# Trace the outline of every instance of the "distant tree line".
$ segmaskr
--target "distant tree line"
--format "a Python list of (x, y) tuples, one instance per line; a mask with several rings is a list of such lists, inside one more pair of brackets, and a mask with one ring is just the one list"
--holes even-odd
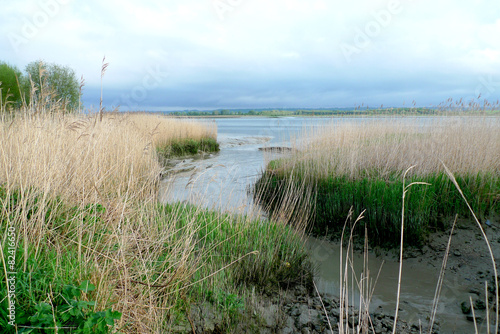
[(5, 62), (0, 62), (0, 96), (1, 110), (15, 110), (24, 106), (28, 106), (35, 101), (39, 101), (57, 103), (59, 107), (58, 109), (64, 112), (72, 112), (80, 109), (81, 93), (81, 85), (78, 80), (74, 70), (68, 67), (41, 61), (35, 61), (28, 64), (23, 72), (16, 67)]
[(407, 107), (402, 108), (389, 108), (367, 109), (360, 109), (356, 108), (350, 109), (292, 109), (288, 110), (284, 109), (254, 110), (233, 110), (225, 109), (209, 111), (181, 111), (171, 112), (170, 115), (179, 116), (189, 116), (193, 117), (198, 116), (262, 116), (269, 117), (292, 116), (353, 116), (376, 115), (436, 115), (444, 113), (436, 109), (416, 107), (411, 108)]

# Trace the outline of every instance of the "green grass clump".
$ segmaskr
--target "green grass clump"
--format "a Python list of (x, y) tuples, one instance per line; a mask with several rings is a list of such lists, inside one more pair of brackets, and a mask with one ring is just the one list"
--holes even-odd
[[(399, 173), (392, 173), (383, 176), (375, 175), (353, 178), (343, 175), (309, 180), (314, 195), (311, 199), (313, 208), (311, 230), (314, 234), (323, 235), (328, 232), (335, 234), (340, 233), (351, 208), (355, 217), (365, 210), (364, 219), (358, 224), (358, 231), (363, 232), (366, 225), (370, 234), (370, 243), (394, 248), (399, 244), (400, 236), (403, 184), (403, 175)], [(469, 210), (446, 174), (443, 172), (424, 176), (412, 175), (405, 180), (406, 185), (416, 182), (425, 182), (429, 185), (414, 185), (406, 195), (405, 204), (405, 245), (421, 246), (430, 232), (445, 228), (444, 219), (456, 214), (469, 217)], [(467, 198), (471, 199), (471, 207), (481, 217), (486, 217), (492, 212), (500, 212), (500, 175), (491, 173), (479, 173), (475, 175), (455, 175), (457, 181)], [(262, 203), (272, 210), (280, 206), (279, 200), (289, 188), (282, 185), (294, 181), (298, 187), (302, 174), (298, 168), (293, 175), (275, 172), (270, 167), (256, 186)], [(280, 166), (277, 161), (269, 166)]]
[(219, 151), (219, 145), (215, 138), (204, 138), (199, 140), (193, 139), (179, 139), (173, 140), (166, 144), (157, 146), (157, 152), (160, 157), (166, 158), (178, 156), (194, 155), (202, 152), (206, 153)]
[[(241, 216), (234, 216), (217, 212), (201, 210), (193, 206), (178, 205), (167, 205), (160, 207), (160, 217), (168, 217), (174, 210), (179, 218), (177, 222), (177, 228), (182, 232), (193, 218), (197, 225), (196, 231), (192, 239), (196, 241), (195, 252), (210, 250), (206, 255), (207, 260), (206, 264), (216, 268), (256, 251), (258, 254), (247, 256), (230, 268), (231, 283), (237, 286), (245, 286), (254, 285), (264, 288), (276, 288), (304, 284), (311, 285), (313, 281), (308, 281), (310, 273), (306, 252), (303, 248), (303, 243), (301, 235), (288, 226), (278, 222), (257, 220)], [(204, 272), (199, 272), (200, 277), (204, 276)]]
[(249, 304), (246, 299), (256, 291), (260, 293), (275, 293), (282, 289), (290, 288), (300, 284), (312, 290), (312, 268), (303, 244), (302, 235), (289, 226), (278, 222), (257, 220), (242, 216), (235, 216), (213, 211), (202, 210), (194, 206), (178, 204), (159, 205), (158, 226), (174, 224), (178, 232), (174, 239), (183, 239), (188, 232), (191, 240), (193, 260), (198, 262), (197, 269), (193, 271), (191, 279), (194, 283), (185, 293), (189, 305), (209, 302), (223, 317), (224, 321), (221, 325), (228, 330), (236, 323)]

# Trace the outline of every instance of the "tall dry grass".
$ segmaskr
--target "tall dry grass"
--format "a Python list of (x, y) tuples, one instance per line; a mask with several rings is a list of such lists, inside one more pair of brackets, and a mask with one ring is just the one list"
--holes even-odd
[[(126, 331), (151, 332), (164, 321), (164, 309), (172, 308), (172, 299), (164, 297), (160, 290), (139, 284), (133, 284), (132, 280), (170, 282), (170, 289), (178, 288), (179, 282), (189, 280), (197, 265), (190, 255), (194, 244), (190, 242), (196, 228), (194, 219), (186, 228), (182, 237), (177, 237), (176, 221), (182, 214), (173, 214), (164, 223), (159, 225), (160, 214), (157, 209), (157, 186), (161, 169), (155, 151), (154, 140), (168, 140), (203, 130), (203, 125), (142, 114), (132, 116), (116, 114), (106, 115), (100, 123), (95, 121), (96, 116), (49, 114), (22, 114), (6, 120), (0, 124), (0, 185), (2, 192), (1, 209), (2, 225), (16, 227), (19, 270), (27, 275), (36, 275), (40, 268), (49, 264), (46, 274), (49, 283), (29, 288), (42, 296), (45, 292), (49, 298), (57, 298), (56, 292), (51, 296), (52, 289), (88, 278), (98, 289), (96, 309), (105, 309), (115, 302), (114, 309), (124, 314), (120, 324), (133, 323)], [(164, 272), (157, 273), (158, 268), (163, 268)]]
[(36, 188), (48, 194), (57, 195), (74, 203), (100, 201), (107, 201), (129, 195), (131, 200), (154, 195), (154, 184), (157, 180), (160, 170), (152, 144), (144, 134), (136, 130), (131, 123), (122, 117), (107, 117), (96, 125), (90, 117), (76, 116), (27, 117), (22, 115), (3, 125), (0, 130), (0, 139), (2, 143), (0, 158), (3, 163), (0, 170), (0, 178), (6, 188)]
[[(158, 202), (158, 182), (161, 170), (156, 149), (158, 144), (185, 138), (216, 137), (215, 125), (144, 114), (104, 114), (101, 122), (100, 115), (65, 115), (54, 113), (24, 113), (5, 118), (0, 126), (0, 227), (3, 231), (12, 227), (16, 230), (17, 308), (20, 323), (29, 326), (34, 322), (20, 315), (36, 316), (38, 306), (44, 303), (54, 305), (49, 317), (55, 320), (49, 325), (56, 332), (60, 329), (60, 314), (55, 310), (67, 304), (60, 297), (66, 284), (79, 284), (86, 279), (96, 286), (95, 291), (84, 296), (96, 302), (92, 310), (101, 311), (112, 309), (123, 314), (114, 327), (126, 333), (155, 333), (168, 331), (188, 315), (192, 303), (202, 303), (207, 299), (215, 300), (215, 310), (224, 314), (220, 326), (228, 325), (237, 317), (252, 286), (262, 289), (274, 289), (311, 279), (301, 234), (283, 224), (224, 214), (186, 205), (163, 205)], [(5, 265), (0, 270), (0, 325), (7, 323), (2, 317), (5, 304), (7, 270)], [(0, 264), (7, 264), (6, 234), (1, 236)]]
[(134, 127), (142, 133), (146, 134), (150, 137), (152, 142), (155, 147), (162, 147), (168, 145), (174, 141), (179, 141), (185, 139), (201, 140), (208, 138), (217, 139), (217, 128), (215, 122), (203, 122), (185, 119), (181, 121), (181, 120), (160, 115), (150, 114), (132, 113), (127, 116), (127, 118)]
[(55, 194), (73, 202), (105, 201), (126, 196), (129, 201), (156, 196), (156, 186), (161, 168), (158, 162), (155, 149), (159, 143), (186, 138), (200, 138), (217, 136), (215, 125), (192, 122), (187, 122), (161, 116), (144, 114), (121, 114), (115, 113), (106, 115), (101, 122), (94, 122), (93, 117), (67, 115), (63, 117), (56, 115), (38, 117), (20, 116), (2, 124), (0, 131), (0, 139), (2, 143), (0, 158), (3, 163), (0, 172), (0, 178), (7, 187), (14, 186), (23, 188), (34, 187), (48, 193)]
[(455, 173), (460, 174), (468, 173), (473, 174), (488, 171), (497, 172), (500, 165), (500, 119), (496, 117), (483, 118), (471, 117), (444, 117), (426, 120), (416, 119), (411, 122), (404, 118), (390, 118), (351, 123), (334, 123), (323, 128), (318, 128), (308, 134), (309, 138), (298, 144), (299, 153), (293, 159), (287, 160), (287, 169), (304, 163), (307, 167), (300, 170), (309, 175), (322, 178), (334, 175), (345, 175), (351, 178), (364, 177), (373, 173), (383, 177), (396, 171), (402, 175), (408, 167), (415, 165), (410, 174), (424, 175), (443, 171), (442, 162)]

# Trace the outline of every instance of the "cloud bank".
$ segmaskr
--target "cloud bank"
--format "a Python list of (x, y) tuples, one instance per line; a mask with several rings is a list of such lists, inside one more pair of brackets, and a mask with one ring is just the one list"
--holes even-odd
[(229, 0), (137, 1), (121, 0), (78, 2), (74, 0), (30, 0), (3, 4), (0, 31), (1, 59), (22, 68), (29, 62), (39, 59), (69, 66), (85, 78), (84, 102), (88, 108), (99, 103), (101, 62), (104, 55), (110, 64), (104, 78), (104, 102), (109, 107), (120, 105), (122, 110), (153, 110), (231, 108), (298, 107), (352, 107), (363, 104), (399, 106), (414, 100), (421, 106), (435, 105), (449, 98), (486, 98), (493, 101), (500, 97), (500, 45), (497, 41), (500, 34), (500, 3), (482, 0), (469, 1), (389, 0), (358, 0), (349, 2), (282, 0)]

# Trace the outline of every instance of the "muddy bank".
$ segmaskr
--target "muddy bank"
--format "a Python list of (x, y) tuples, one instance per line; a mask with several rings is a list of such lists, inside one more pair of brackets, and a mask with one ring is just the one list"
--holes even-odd
[(210, 168), (214, 165), (208, 164), (204, 166), (201, 163), (206, 160), (210, 161), (209, 160), (215, 157), (219, 153), (200, 153), (200, 154), (188, 156), (182, 158), (178, 157), (163, 160), (163, 166), (162, 177), (164, 178), (173, 175), (182, 173), (186, 173), (192, 171), (197, 168), (202, 167), (206, 169)]
[[(325, 294), (319, 295), (308, 291), (302, 285), (272, 296), (256, 296), (251, 304), (246, 306), (246, 310), (238, 315), (238, 319), (234, 326), (230, 328), (220, 327), (223, 320), (218, 314), (213, 311), (213, 306), (208, 303), (191, 307), (189, 319), (171, 329), (175, 333), (254, 333), (265, 334), (278, 333), (282, 334), (299, 333), (339, 333), (339, 324), (341, 317), (339, 299), (333, 296)], [(350, 307), (347, 312), (348, 318), (343, 317), (344, 329), (349, 328), (351, 331), (359, 326), (367, 328), (376, 333), (392, 333), (394, 321), (394, 316), (380, 307), (369, 314), (369, 318), (360, 317), (359, 310)], [(428, 328), (418, 322), (410, 323), (401, 318), (397, 324), (396, 333), (419, 333), (423, 331), (428, 332)], [(439, 323), (436, 323), (432, 333), (439, 333)], [(367, 322), (359, 321), (365, 318)]]
[[(486, 323), (486, 297), (490, 306), (495, 306), (495, 285), (494, 268), (488, 248), (480, 229), (474, 221), (462, 218), (458, 223), (451, 237), (450, 250), (446, 265), (445, 277), (443, 285), (444, 289), (454, 292), (456, 298), (452, 301), (454, 310), (471, 324), (473, 319), (469, 299), (472, 298), (475, 313), (479, 326), (485, 329)], [(406, 261), (409, 265), (419, 263), (438, 272), (442, 266), (447, 244), (450, 237), (450, 230), (436, 234), (429, 238), (428, 244), (421, 249), (409, 253)], [(498, 216), (492, 216), (488, 219), (485, 219), (482, 227), (490, 244), (495, 259), (500, 258), (500, 220)], [(485, 288), (486, 282), (488, 285), (487, 294)]]
[[(469, 219), (459, 219), (452, 236), (441, 293), (439, 300), (437, 316), (441, 324), (440, 333), (455, 333), (474, 332), (472, 313), (470, 306), (469, 297), (472, 299), (479, 329), (483, 326), (481, 332), (486, 332), (486, 303), (485, 282), (488, 281), (488, 302), (491, 307), (495, 302), (493, 267), (488, 248), (476, 223)], [(402, 314), (412, 321), (427, 319), (430, 315), (440, 271), (451, 231), (449, 230), (430, 235), (425, 246), (420, 249), (414, 248), (406, 249), (404, 253), (401, 297)], [(379, 271), (380, 275), (376, 282), (370, 309), (382, 306), (386, 309), (394, 310), (395, 306), (399, 265), (399, 249), (389, 251), (379, 248), (369, 248), (369, 269), (374, 277)], [(318, 268), (316, 280), (320, 291), (336, 294), (339, 289), (339, 242), (311, 238), (309, 245), (311, 252), (311, 258)], [(495, 258), (500, 257), (500, 221), (496, 215), (484, 220), (483, 228), (490, 242)], [(362, 249), (359, 244), (354, 254), (354, 268), (358, 275), (363, 271), (363, 255)]]
[(260, 215), (261, 209), (254, 204), (252, 195), (248, 193), (248, 189), (260, 175), (265, 163), (266, 156), (281, 154), (274, 152), (264, 152), (258, 148), (281, 145), (279, 142), (270, 142), (272, 137), (255, 135), (248, 136), (242, 135), (222, 134), (218, 136), (221, 152), (197, 156), (171, 159), (164, 165), (163, 177), (160, 186), (160, 202), (187, 202), (209, 208), (240, 213), (255, 213)]
[(272, 138), (268, 136), (248, 136), (236, 137), (224, 136), (220, 136), (219, 139), (222, 148), (232, 148), (241, 146), (252, 145), (256, 145), (263, 144), (269, 142)]
[[(222, 319), (213, 311), (213, 307), (208, 303), (192, 307), (189, 321), (174, 328), (177, 333), (194, 333), (210, 333), (339, 333), (340, 309), (337, 285), (325, 287), (325, 280), (334, 279), (338, 280), (338, 272), (326, 274), (319, 266), (315, 280), (322, 298), (314, 292), (300, 286), (271, 295), (256, 295), (248, 299), (245, 308), (236, 318), (235, 327), (229, 329), (221, 327)], [(488, 304), (494, 306), (493, 272), (490, 257), (485, 243), (478, 227), (469, 220), (459, 220), (452, 236), (441, 295), (435, 324), (432, 333), (474, 333), (472, 313), (469, 304), (469, 296), (473, 301), (479, 332), (486, 332), (486, 322), (485, 281), (489, 281)], [(403, 266), (403, 284), (400, 305), (397, 333), (412, 333), (429, 332), (428, 326), (436, 284), (448, 241), (450, 231), (435, 233), (423, 249), (410, 249), (405, 251)], [(397, 286), (397, 274), (392, 274), (382, 271), (376, 283), (369, 311), (368, 329), (376, 333), (391, 333), (394, 322), (395, 297)], [(399, 267), (397, 250), (389, 251), (376, 248), (370, 248), (370, 261), (380, 260), (371, 268), (373, 277), (377, 275), (377, 266), (383, 262), (388, 271)], [(491, 243), (495, 257), (500, 256), (500, 220), (490, 218), (488, 224), (482, 224)], [(352, 328), (359, 325), (359, 306), (349, 307), (349, 318), (346, 323)], [(318, 255), (323, 260), (324, 265), (331, 269), (336, 265), (313, 247), (311, 257), (318, 267)], [(357, 261), (363, 258), (360, 249), (355, 251), (353, 267), (357, 270), (361, 270)], [(359, 300), (359, 294), (353, 293), (355, 303)], [(336, 242), (327, 242), (331, 245), (338, 246)]]

